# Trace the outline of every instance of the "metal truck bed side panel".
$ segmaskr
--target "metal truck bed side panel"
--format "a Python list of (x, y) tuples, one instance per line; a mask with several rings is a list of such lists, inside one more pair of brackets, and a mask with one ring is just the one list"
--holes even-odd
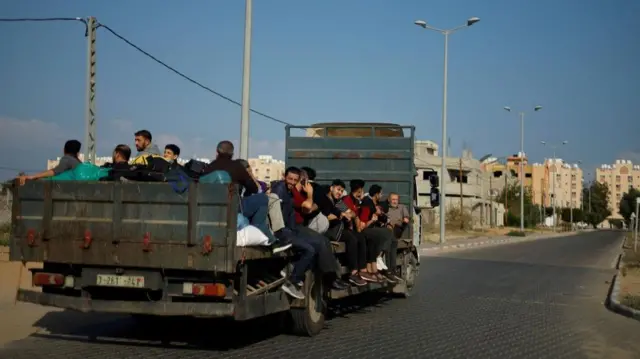
[[(55, 182), (51, 181), (34, 181), (21, 186), (13, 186), (11, 260), (42, 261), (91, 265), (106, 265), (211, 270), (233, 272), (235, 268), (236, 225), (238, 206), (238, 197), (234, 186), (214, 184), (191, 184), (188, 190), (181, 194), (175, 191), (170, 184), (162, 183)], [(212, 244), (209, 252), (207, 243)]]

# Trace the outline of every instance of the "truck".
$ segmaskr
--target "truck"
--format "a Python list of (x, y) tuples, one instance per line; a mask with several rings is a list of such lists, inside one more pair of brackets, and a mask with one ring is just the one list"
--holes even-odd
[[(327, 288), (314, 270), (307, 271), (304, 286), (305, 299), (290, 298), (280, 288), (284, 281), (280, 272), (287, 264), (292, 252), (274, 253), (267, 247), (237, 247), (236, 242), (239, 201), (237, 186), (230, 184), (190, 183), (187, 190), (179, 193), (166, 183), (140, 182), (71, 182), (38, 180), (20, 186), (15, 180), (11, 186), (13, 201), (11, 211), (10, 261), (43, 262), (42, 268), (31, 269), (32, 283), (37, 289), (19, 289), (16, 296), (19, 301), (86, 312), (126, 313), (141, 318), (155, 318), (164, 316), (223, 317), (241, 321), (272, 315), (285, 320), (292, 333), (314, 337), (323, 328), (328, 301), (371, 291), (380, 291), (409, 296), (415, 284), (419, 266), (420, 220), (418, 212), (398, 243), (398, 261), (404, 281), (394, 285), (371, 283), (361, 287), (354, 286), (341, 290)], [(391, 124), (366, 124), (330, 123), (304, 127), (286, 126), (286, 166), (312, 166), (317, 172), (316, 182), (327, 183), (336, 178), (347, 180), (358, 178), (400, 194), (403, 202), (413, 211), (415, 192), (413, 159), (414, 127)], [(345, 249), (343, 243), (331, 242), (337, 259), (341, 262)], [(295, 136), (291, 132), (306, 129), (305, 135)]]

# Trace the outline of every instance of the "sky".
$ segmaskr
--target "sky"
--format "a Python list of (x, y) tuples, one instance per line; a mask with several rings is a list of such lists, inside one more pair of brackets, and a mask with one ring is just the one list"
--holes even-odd
[[(451, 28), (465, 23), (467, 18), (477, 15), (482, 21), (449, 36), (448, 134), (454, 156), (466, 146), (478, 157), (489, 153), (499, 157), (519, 152), (520, 124), (517, 111), (525, 111), (525, 151), (533, 163), (552, 156), (551, 149), (540, 144), (570, 141), (556, 155), (569, 161), (582, 161), (585, 172), (593, 172), (595, 167), (624, 157), (640, 164), (640, 123), (635, 103), (640, 93), (640, 30), (635, 22), (640, 15), (640, 2), (635, 0), (488, 0), (388, 1), (379, 0), (321, 1), (253, 0), (251, 107), (281, 120), (301, 126), (321, 122), (388, 122), (416, 126), (416, 137), (441, 143), (441, 132), (444, 35), (414, 26), (419, 18), (438, 28)], [(0, 171), (0, 179), (16, 174), (16, 169), (33, 171), (45, 168), (47, 159), (59, 156), (65, 139), (85, 139), (86, 41), (82, 22), (0, 23)], [(107, 156), (118, 142), (133, 145), (133, 133), (139, 129), (149, 129), (160, 146), (173, 142), (181, 146), (184, 157), (213, 157), (218, 140), (229, 139), (237, 143), (240, 133), (240, 107), (217, 97), (171, 73), (103, 29), (98, 29), (96, 91), (98, 155)], [(240, 102), (241, 96), (245, 1), (195, 0), (80, 1), (4, 0), (0, 2), (0, 18), (93, 16), (137, 45), (196, 80)], [(283, 160), (285, 131), (280, 124), (252, 114), (250, 125), (250, 155), (270, 154)], [(543, 105), (543, 110), (533, 113), (534, 105)], [(509, 105), (515, 112), (503, 111)]]

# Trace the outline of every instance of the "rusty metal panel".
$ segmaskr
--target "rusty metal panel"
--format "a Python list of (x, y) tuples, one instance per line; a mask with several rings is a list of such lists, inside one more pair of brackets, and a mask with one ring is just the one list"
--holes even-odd
[[(239, 200), (234, 186), (211, 184), (195, 184), (184, 194), (176, 193), (167, 183), (101, 183), (34, 181), (20, 187), (13, 186), (14, 203), (11, 260), (42, 261), (98, 265), (111, 265), (189, 269), (203, 269), (234, 272), (235, 268), (236, 218)], [(204, 249), (210, 243), (210, 249)]]

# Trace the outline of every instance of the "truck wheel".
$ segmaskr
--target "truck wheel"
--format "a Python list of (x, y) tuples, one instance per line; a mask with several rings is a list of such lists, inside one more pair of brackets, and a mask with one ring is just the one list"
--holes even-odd
[(402, 277), (404, 281), (405, 289), (403, 294), (402, 292), (402, 296), (406, 298), (410, 296), (416, 284), (417, 279), (419, 271), (418, 260), (413, 252), (407, 252), (403, 257), (402, 273)]
[(290, 310), (291, 318), (291, 330), (293, 334), (304, 336), (316, 336), (324, 328), (325, 312), (325, 305), (323, 299), (323, 290), (322, 281), (314, 276), (307, 274), (307, 283), (305, 283), (305, 304), (303, 308), (293, 308)]

